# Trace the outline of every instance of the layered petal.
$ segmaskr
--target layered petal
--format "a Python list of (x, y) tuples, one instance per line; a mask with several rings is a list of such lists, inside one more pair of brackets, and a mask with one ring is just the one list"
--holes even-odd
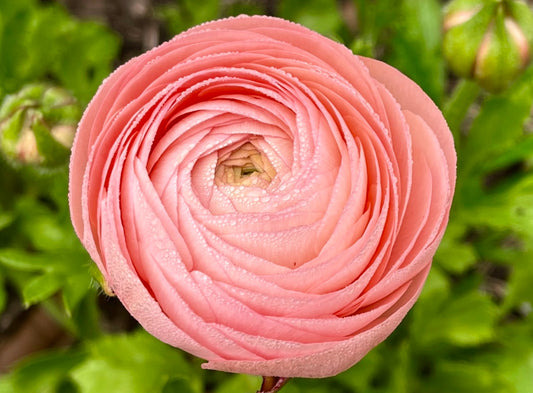
[(278, 18), (239, 16), (199, 25), (121, 66), (102, 84), (80, 122), (71, 157), (69, 195), (73, 226), (112, 290), (144, 328), (159, 339), (209, 361), (204, 367), (225, 371), (288, 377), (324, 377), (334, 375), (353, 365), (394, 330), (417, 299), (447, 223), (455, 182), (455, 154), (452, 137), (439, 110), (419, 87), (395, 69), (378, 61), (355, 56), (345, 47), (299, 25)]

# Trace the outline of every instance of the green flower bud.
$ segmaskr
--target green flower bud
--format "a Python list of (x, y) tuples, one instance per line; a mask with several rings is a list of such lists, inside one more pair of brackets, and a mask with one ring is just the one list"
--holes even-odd
[(490, 91), (495, 92), (501, 91), (513, 81), (529, 63), (533, 46), (533, 13), (525, 2), (518, 0), (454, 0), (448, 4), (445, 12), (444, 23), (444, 38), (443, 43), (444, 53), (451, 69), (457, 74), (463, 77), (475, 79), (480, 85)]
[(25, 87), (17, 93), (6, 96), (0, 107), (0, 149), (9, 162), (15, 165), (32, 165), (44, 169), (50, 169), (59, 167), (67, 163), (77, 124), (81, 115), (81, 108), (71, 94), (64, 89), (46, 84), (32, 84)]

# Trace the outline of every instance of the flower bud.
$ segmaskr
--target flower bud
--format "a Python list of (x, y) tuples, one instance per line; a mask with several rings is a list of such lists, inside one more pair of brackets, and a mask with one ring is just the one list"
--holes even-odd
[(16, 94), (6, 96), (0, 107), (0, 149), (9, 162), (15, 165), (32, 165), (44, 169), (56, 168), (67, 163), (77, 124), (81, 114), (81, 109), (72, 95), (64, 89), (40, 83), (26, 86)]
[(533, 14), (527, 4), (518, 0), (455, 0), (447, 5), (444, 20), (444, 39), (443, 44), (445, 56), (452, 71), (463, 77), (475, 79), (480, 85), (490, 91), (495, 92), (501, 91), (511, 83), (529, 63), (533, 46)]

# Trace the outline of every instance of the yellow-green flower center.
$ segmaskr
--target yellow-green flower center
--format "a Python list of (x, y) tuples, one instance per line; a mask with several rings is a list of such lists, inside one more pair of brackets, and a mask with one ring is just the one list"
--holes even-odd
[(215, 172), (215, 183), (218, 185), (244, 186), (250, 186), (266, 188), (276, 175), (276, 171), (266, 155), (250, 142), (247, 142), (233, 150), (221, 155), (218, 160)]

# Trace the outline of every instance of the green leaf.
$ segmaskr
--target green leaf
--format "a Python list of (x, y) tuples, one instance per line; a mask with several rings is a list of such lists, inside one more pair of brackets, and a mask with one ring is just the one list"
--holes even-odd
[[(97, 303), (97, 294), (95, 289), (91, 288), (77, 304), (64, 304), (68, 315), (70, 315), (73, 327), (78, 337), (89, 339), (94, 339), (100, 337), (102, 334), (102, 329), (100, 325), (99, 310)], [(71, 301), (64, 298), (65, 303), (70, 302)]]
[(511, 273), (507, 283), (507, 289), (503, 304), (501, 306), (502, 312), (507, 312), (514, 308), (518, 308), (522, 306), (533, 305), (533, 292), (531, 288), (533, 281), (533, 252), (529, 250), (527, 251), (523, 251), (513, 263)]
[[(282, 388), (279, 392), (288, 393), (329, 393), (333, 391), (337, 391), (337, 384), (333, 384), (335, 378), (322, 379), (317, 384), (317, 380), (313, 379), (301, 378), (295, 378), (288, 381)], [(259, 383), (254, 389), (250, 388), (247, 390), (254, 392), (260, 387), (261, 383)], [(233, 390), (227, 390), (228, 393)]]
[(36, 214), (34, 215), (25, 217), (23, 224), (22, 229), (27, 235), (36, 249), (45, 251), (62, 250), (70, 248), (77, 244), (77, 240), (70, 226), (67, 227), (64, 222), (59, 222), (56, 216), (49, 214)]
[(278, 13), (280, 17), (291, 20), (331, 38), (337, 37), (338, 33), (342, 26), (343, 22), (336, 2), (328, 0), (307, 0), (304, 8), (300, 0), (281, 0), (278, 5)]
[(53, 66), (54, 75), (69, 89), (73, 92), (83, 106), (87, 104), (104, 78), (110, 74), (112, 63), (118, 53), (119, 39), (103, 26), (93, 22), (84, 22), (82, 23), (72, 23), (62, 36), (61, 50)]
[(65, 281), (62, 287), (62, 291), (63, 301), (67, 315), (71, 316), (73, 311), (78, 305), (83, 298), (89, 291), (91, 288), (91, 278), (88, 272), (79, 272), (81, 273), (65, 276), (64, 279)]
[[(24, 37), (32, 16), (32, 7), (28, 4), (24, 4), (24, 2), (0, 2), (3, 3), (17, 3), (21, 7), (15, 7), (7, 10), (2, 19), (2, 30), (0, 46), (1, 50), (1, 55), (3, 60), (0, 64), (0, 71), (2, 86), (6, 91), (12, 91), (19, 86), (18, 81), (24, 78), (25, 75), (19, 75), (24, 67), (22, 59), (27, 55), (27, 51), (32, 49), (24, 45)], [(18, 64), (22, 66), (19, 71)]]
[[(355, 36), (350, 46), (353, 52), (360, 55), (376, 58), (381, 57), (383, 52), (388, 45), (391, 38), (391, 33), (401, 12), (402, 2), (395, 0), (383, 0), (374, 2), (370, 2), (366, 0), (354, 0), (354, 4), (356, 16), (356, 20), (352, 21)], [(351, 23), (348, 20), (347, 24)]]
[(441, 53), (441, 6), (437, 0), (403, 0), (401, 3), (400, 14), (396, 16), (396, 22), (392, 39), (392, 49), (390, 55), (385, 58), (387, 62), (397, 68), (419, 84), (422, 88), (437, 104), (441, 102), (444, 90), (444, 64)]
[(162, 386), (153, 386), (153, 377), (146, 379), (137, 377), (132, 374), (136, 371), (125, 368), (116, 368), (109, 365), (105, 359), (92, 359), (79, 368), (74, 373), (74, 379), (79, 384), (81, 393), (108, 393), (121, 391), (135, 393), (144, 393), (148, 391), (158, 392)]
[(465, 210), (462, 219), (474, 226), (486, 225), (498, 230), (511, 230), (529, 238), (533, 237), (533, 173), (514, 179), (508, 177), (506, 182), (499, 187), (486, 194), (482, 197), (477, 197), (477, 203)]
[(12, 269), (30, 272), (50, 272), (68, 274), (82, 273), (87, 271), (87, 257), (85, 253), (71, 251), (43, 253), (32, 253), (24, 251), (20, 249), (8, 248), (0, 249), (0, 264)]
[(183, 0), (177, 3), (183, 3), (188, 11), (190, 20), (188, 18), (189, 27), (211, 20), (215, 19), (219, 16), (220, 3), (222, 3), (218, 0), (205, 0), (200, 3), (194, 0)]
[(219, 0), (208, 0), (200, 2), (192, 0), (184, 0), (159, 6), (156, 9), (156, 14), (159, 18), (164, 20), (167, 27), (171, 34), (178, 34), (193, 26), (209, 20), (216, 19), (220, 13)]
[(452, 94), (445, 103), (443, 110), (443, 113), (450, 129), (454, 136), (456, 148), (460, 148), (461, 138), (462, 140), (460, 133), (462, 124), (463, 124), (468, 113), (471, 109), (472, 105), (479, 96), (481, 89), (477, 83), (469, 80), (460, 80), (455, 87)]
[(85, 251), (70, 251), (43, 253), (31, 253), (18, 249), (0, 249), (0, 265), (5, 266), (10, 275), (24, 272), (25, 276), (17, 280), (24, 302), (26, 306), (37, 303), (46, 299), (56, 292), (62, 290), (63, 299), (67, 315), (70, 315), (91, 288), (92, 281), (88, 269), (88, 259)]
[(471, 347), (493, 340), (497, 313), (496, 307), (488, 297), (482, 293), (470, 291), (463, 295), (449, 298), (432, 309), (426, 306), (424, 314), (418, 314), (413, 324), (413, 333), (417, 338), (417, 342), (428, 348), (438, 343), (449, 344), (462, 347)]
[(182, 380), (184, 385), (189, 380), (193, 391), (194, 379), (189, 366), (185, 361), (180, 351), (165, 344), (152, 337), (142, 330), (129, 335), (105, 336), (98, 340), (88, 343), (91, 357), (72, 372), (72, 377), (80, 389), (80, 393), (106, 393), (125, 392), (132, 393), (161, 392), (164, 386), (171, 381)]
[(47, 273), (34, 277), (25, 283), (22, 289), (22, 293), (23, 301), (26, 307), (44, 300), (48, 298), (59, 290), (63, 286), (65, 278), (62, 276), (52, 273)]
[(245, 392), (249, 392), (258, 391), (261, 385), (261, 377), (243, 374), (238, 374), (230, 377), (223, 383), (218, 386), (214, 393), (224, 393)]
[(466, 166), (490, 164), (491, 160), (514, 146), (524, 135), (524, 125), (530, 117), (530, 113), (533, 102), (533, 68), (530, 68), (527, 73), (504, 94), (490, 97), (485, 101), (478, 115), (473, 122), (461, 152), (461, 157)]
[[(425, 283), (421, 293), (411, 312), (412, 320), (411, 333), (413, 337), (417, 337), (416, 343), (425, 344), (424, 340), (418, 338), (420, 335), (427, 336), (428, 324), (438, 316), (445, 303), (448, 299), (450, 295), (450, 286), (449, 279), (439, 266), (435, 265), (431, 269)], [(427, 341), (431, 341), (430, 337)]]
[(14, 219), (13, 214), (12, 212), (2, 211), (0, 213), (0, 230), (2, 230), (7, 227), (12, 223)]
[(55, 350), (41, 353), (35, 356), (24, 359), (13, 371), (10, 376), (14, 393), (56, 393), (57, 388), (67, 377), (70, 370), (81, 362), (86, 358), (86, 352), (79, 350), (73, 349), (68, 351), (62, 350)]
[(423, 289), (415, 306), (417, 309), (421, 304), (430, 303), (433, 308), (434, 308), (446, 300), (450, 292), (450, 284), (448, 276), (437, 266), (433, 266), (429, 273), (425, 283)]
[[(444, 387), (455, 389), (450, 391), (455, 391), (456, 385), (450, 386), (450, 382), (443, 382), (447, 378), (455, 378), (454, 385), (458, 382), (464, 387), (458, 391), (469, 391), (519, 393), (533, 393), (533, 342), (531, 338), (533, 334), (533, 313), (527, 317), (506, 321), (498, 326), (497, 333), (498, 338), (497, 345), (487, 346), (481, 349), (460, 354), (455, 360), (440, 360), (435, 375), (438, 376), (445, 370), (447, 375), (441, 375), (436, 381)], [(466, 369), (467, 373), (463, 374), (460, 368)], [(450, 369), (455, 374), (450, 376)]]
[(8, 18), (12, 17), (13, 15), (23, 11), (23, 10), (35, 7), (36, 0), (20, 0), (16, 2), (0, 2), (0, 14)]
[(504, 151), (492, 160), (484, 164), (484, 171), (491, 172), (510, 167), (511, 165), (516, 164), (528, 159), (533, 156), (533, 135), (527, 134), (515, 144)]
[(435, 370), (425, 387), (427, 393), (470, 393), (474, 392), (479, 393), (509, 393), (513, 392), (512, 388), (509, 383), (496, 373), (489, 367), (464, 361), (454, 361), (444, 360), (438, 363)]
[[(268, 10), (266, 8), (266, 3), (257, 2), (253, 2), (244, 0), (245, 1), (222, 2), (220, 6), (221, 10), (221, 14), (226, 17), (227, 16), (236, 16), (244, 14), (249, 15), (259, 15), (268, 13)], [(210, 18), (203, 20), (205, 21), (210, 20), (215, 18)]]
[(499, 330), (500, 344), (497, 351), (487, 354), (481, 354), (476, 362), (490, 364), (497, 373), (514, 387), (514, 392), (521, 393), (533, 393), (533, 342), (530, 337), (533, 337), (533, 313), (526, 318), (502, 326)]
[(0, 95), (18, 90), (24, 83), (41, 79), (57, 78), (76, 94), (82, 104), (86, 104), (103, 78), (110, 72), (111, 62), (115, 57), (118, 49), (118, 39), (109, 29), (91, 22), (81, 22), (73, 18), (62, 8), (56, 4), (42, 5), (42, 2), (23, 0), (17, 1), (2, 1), (0, 7), (0, 55), (2, 59), (0, 63)]
[(36, 188), (35, 193), (43, 194), (57, 201), (57, 205), (52, 205), (41, 201), (27, 191), (25, 195), (20, 196), (16, 201), (14, 212), (18, 226), (19, 234), (31, 241), (31, 248), (36, 250), (64, 252), (66, 250), (75, 250), (79, 252), (81, 248), (80, 243), (73, 229), (67, 210), (67, 193), (66, 189), (67, 177), (60, 172), (55, 175), (36, 180), (33, 176), (28, 176), (32, 187)]
[(467, 243), (464, 239), (466, 235), (467, 227), (456, 221), (451, 220), (435, 256), (435, 262), (444, 269), (451, 273), (459, 274), (464, 272), (475, 264), (477, 259), (473, 246)]
[(413, 360), (411, 355), (409, 342), (406, 340), (402, 342), (393, 356), (394, 360), (394, 366), (391, 370), (389, 389), (394, 392), (401, 393), (411, 393), (412, 389), (411, 384), (411, 378), (412, 380), (411, 372)]
[(17, 78), (21, 80), (28, 81), (40, 76), (50, 69), (53, 59), (57, 57), (60, 47), (57, 43), (60, 42), (61, 31), (70, 20), (69, 16), (59, 7), (54, 5), (40, 8), (35, 7), (31, 9), (31, 15), (18, 42), (13, 42), (14, 46), (24, 44), (24, 50), (16, 52), (19, 57), (15, 58), (13, 64), (13, 71)]
[(49, 258), (43, 254), (35, 254), (16, 249), (4, 248), (6, 249), (0, 249), (0, 263), (9, 268), (24, 271), (42, 271), (49, 270)]
[(5, 289), (4, 282), (4, 278), (2, 274), (2, 272), (0, 269), (0, 316), (4, 310), (7, 303), (7, 293)]
[(355, 365), (349, 369), (335, 377), (336, 380), (348, 388), (356, 392), (365, 391), (365, 390), (377, 373), (380, 365), (383, 361), (378, 350), (373, 350)]
[(11, 379), (9, 376), (0, 376), (0, 393), (16, 393), (13, 386)]
[(199, 390), (195, 389), (192, 385), (190, 379), (180, 377), (176, 377), (168, 381), (164, 386), (161, 392), (164, 393), (199, 393)]

